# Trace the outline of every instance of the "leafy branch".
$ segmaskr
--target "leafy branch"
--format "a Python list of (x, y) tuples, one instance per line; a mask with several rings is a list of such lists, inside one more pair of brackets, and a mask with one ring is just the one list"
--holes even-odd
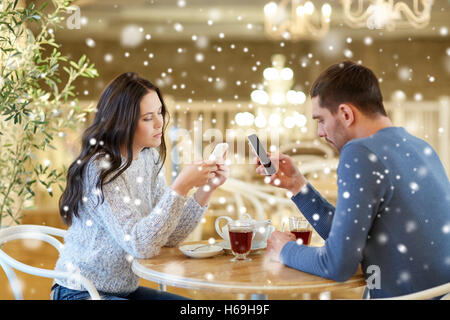
[[(84, 54), (78, 61), (72, 61), (59, 51), (60, 46), (55, 40), (55, 30), (63, 27), (64, 18), (62, 14), (68, 11), (72, 1), (64, 0), (53, 0), (51, 12), (48, 12), (48, 2), (38, 8), (32, 2), (25, 8), (18, 8), (18, 0), (2, 0), (0, 11), (0, 166), (0, 226), (4, 217), (10, 217), (15, 223), (19, 223), (21, 212), (35, 196), (34, 190), (37, 184), (43, 186), (51, 197), (53, 194), (53, 187), (57, 184), (61, 190), (66, 168), (52, 168), (52, 164), (42, 164), (36, 154), (49, 148), (56, 149), (53, 143), (54, 135), (65, 136), (65, 130), (76, 128), (94, 108), (90, 107), (82, 109), (76, 96), (74, 82), (77, 78), (93, 78), (98, 76), (98, 71)], [(36, 37), (31, 30), (31, 26), (39, 28)]]

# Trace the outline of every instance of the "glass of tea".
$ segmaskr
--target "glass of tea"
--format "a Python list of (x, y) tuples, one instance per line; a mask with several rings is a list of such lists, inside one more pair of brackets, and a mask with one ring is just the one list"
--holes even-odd
[(312, 231), (312, 227), (307, 220), (301, 217), (295, 216), (290, 216), (289, 219), (290, 232), (294, 234), (298, 242), (300, 242), (305, 245), (309, 245), (311, 241)]
[(255, 235), (255, 226), (253, 222), (242, 220), (235, 221), (228, 222), (228, 228), (230, 245), (234, 258), (230, 261), (252, 261), (248, 256), (251, 250), (252, 241)]

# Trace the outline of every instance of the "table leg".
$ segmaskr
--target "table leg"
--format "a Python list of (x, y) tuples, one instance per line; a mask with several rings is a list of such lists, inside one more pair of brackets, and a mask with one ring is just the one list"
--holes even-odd
[(362, 299), (366, 300), (370, 299), (370, 292), (367, 286), (366, 286), (363, 293)]
[(267, 294), (251, 294), (251, 300), (268, 300), (268, 298)]
[(158, 286), (160, 291), (165, 292), (166, 290), (166, 285), (161, 283), (159, 283)]

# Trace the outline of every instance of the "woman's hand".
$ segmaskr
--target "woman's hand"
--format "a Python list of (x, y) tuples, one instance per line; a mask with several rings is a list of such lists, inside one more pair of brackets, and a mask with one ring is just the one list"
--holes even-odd
[(198, 189), (194, 195), (195, 199), (201, 206), (205, 206), (208, 204), (209, 200), (213, 193), (220, 185), (224, 184), (226, 180), (229, 176), (229, 172), (230, 172), (229, 168), (225, 163), (224, 159), (226, 156), (226, 152), (223, 158), (219, 158), (216, 163), (217, 165), (217, 170), (213, 171), (214, 177), (210, 178), (207, 182), (203, 187)]
[(228, 150), (224, 153), (223, 157), (218, 158), (216, 162), (218, 169), (214, 172), (215, 176), (216, 177), (214, 177), (208, 181), (207, 185), (213, 190), (214, 190), (224, 183), (229, 176), (230, 171), (228, 166), (226, 165), (225, 161), (228, 151)]
[(172, 185), (172, 189), (181, 195), (185, 196), (192, 188), (197, 187), (203, 186), (207, 184), (209, 180), (213, 179), (216, 175), (214, 172), (218, 170), (218, 166), (215, 161), (201, 161), (191, 164), (186, 165), (175, 180)]
[(201, 187), (195, 192), (194, 196), (196, 200), (201, 206), (206, 206), (209, 200), (216, 188), (217, 188), (225, 182), (229, 175), (229, 167), (224, 164), (219, 165), (219, 169), (214, 172), (216, 176), (208, 180), (208, 183)]
[(209, 185), (211, 189), (215, 190), (217, 188), (223, 184), (224, 184), (226, 180), (229, 176), (230, 171), (228, 166), (225, 164), (217, 164), (218, 168), (215, 172), (214, 170), (215, 177), (212, 177), (214, 178), (208, 180), (207, 185)]

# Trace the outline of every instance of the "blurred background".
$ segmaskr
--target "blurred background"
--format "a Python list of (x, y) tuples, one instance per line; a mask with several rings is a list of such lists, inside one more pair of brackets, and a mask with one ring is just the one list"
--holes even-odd
[[(308, 93), (313, 80), (329, 65), (347, 59), (360, 63), (372, 69), (378, 77), (388, 112), (396, 126), (403, 126), (410, 132), (426, 140), (437, 150), (448, 172), (449, 168), (449, 109), (448, 100), (450, 81), (449, 1), (434, 1), (430, 8), (427, 1), (393, 1), (409, 8), (402, 11), (381, 6), (382, 1), (234, 1), (169, 0), (155, 1), (91, 1), (74, 1), (79, 15), (67, 20), (66, 28), (55, 31), (57, 42), (62, 44), (62, 52), (75, 60), (85, 53), (95, 64), (100, 77), (80, 80), (76, 84), (78, 98), (82, 104), (95, 104), (104, 88), (114, 77), (123, 72), (134, 71), (159, 86), (172, 116), (166, 136), (169, 151), (166, 163), (167, 180), (169, 185), (182, 166), (183, 153), (208, 155), (217, 142), (229, 142), (233, 149), (231, 156), (231, 181), (217, 193), (207, 216), (230, 215), (247, 212), (253, 216), (272, 218), (276, 224), (297, 209), (274, 199), (286, 198), (286, 193), (264, 184), (262, 177), (255, 175), (253, 166), (249, 165), (245, 133), (255, 130), (268, 150), (292, 154), (303, 171), (332, 202), (336, 199), (335, 172), (338, 154), (317, 137), (316, 123), (311, 119), (311, 107)], [(45, 157), (54, 164), (68, 165), (78, 154), (82, 127), (60, 139), (58, 149)], [(34, 205), (39, 209), (54, 214), (58, 196), (50, 197), (43, 187)], [(232, 190), (248, 190), (248, 184), (254, 184), (256, 189), (274, 196), (262, 198), (255, 195), (248, 196)], [(214, 232), (196, 237), (215, 236)], [(208, 223), (201, 231), (208, 233)], [(267, 211), (276, 216), (267, 217)]]
[[(336, 199), (336, 169), (339, 155), (317, 136), (316, 124), (311, 118), (311, 106), (308, 93), (312, 83), (319, 74), (330, 65), (348, 59), (362, 64), (372, 69), (378, 77), (387, 110), (395, 126), (403, 126), (411, 133), (429, 142), (438, 153), (448, 173), (450, 169), (449, 137), (450, 133), (450, 44), (448, 32), (450, 25), (450, 0), (418, 1), (332, 0), (328, 1), (202, 0), (75, 0), (73, 15), (67, 14), (67, 27), (54, 31), (63, 53), (76, 60), (85, 53), (95, 64), (100, 77), (76, 81), (77, 97), (83, 105), (96, 104), (101, 92), (114, 77), (124, 72), (133, 71), (155, 83), (161, 90), (172, 118), (165, 137), (168, 148), (166, 167), (168, 185), (183, 166), (178, 160), (187, 152), (208, 155), (215, 143), (229, 142), (234, 151), (230, 160), (231, 178), (216, 193), (202, 222), (189, 238), (193, 240), (215, 238), (214, 221), (218, 216), (227, 215), (234, 217), (246, 212), (257, 220), (271, 219), (277, 228), (291, 215), (301, 214), (290, 201), (287, 192), (267, 185), (249, 162), (245, 135), (250, 132), (258, 133), (267, 149), (291, 155), (312, 184), (333, 204)], [(60, 193), (55, 192), (53, 197), (43, 188), (36, 190), (35, 209), (25, 212), (24, 223), (45, 224), (65, 228), (60, 221), (57, 205)], [(56, 139), (57, 150), (42, 155), (42, 160), (58, 166), (69, 165), (80, 151), (80, 140), (84, 127), (80, 128)], [(200, 125), (200, 144), (193, 143), (197, 130)], [(320, 245), (321, 238), (315, 233), (313, 240)], [(93, 118), (92, 113), (84, 122), (86, 127)], [(389, 2), (397, 4), (389, 8)]]

